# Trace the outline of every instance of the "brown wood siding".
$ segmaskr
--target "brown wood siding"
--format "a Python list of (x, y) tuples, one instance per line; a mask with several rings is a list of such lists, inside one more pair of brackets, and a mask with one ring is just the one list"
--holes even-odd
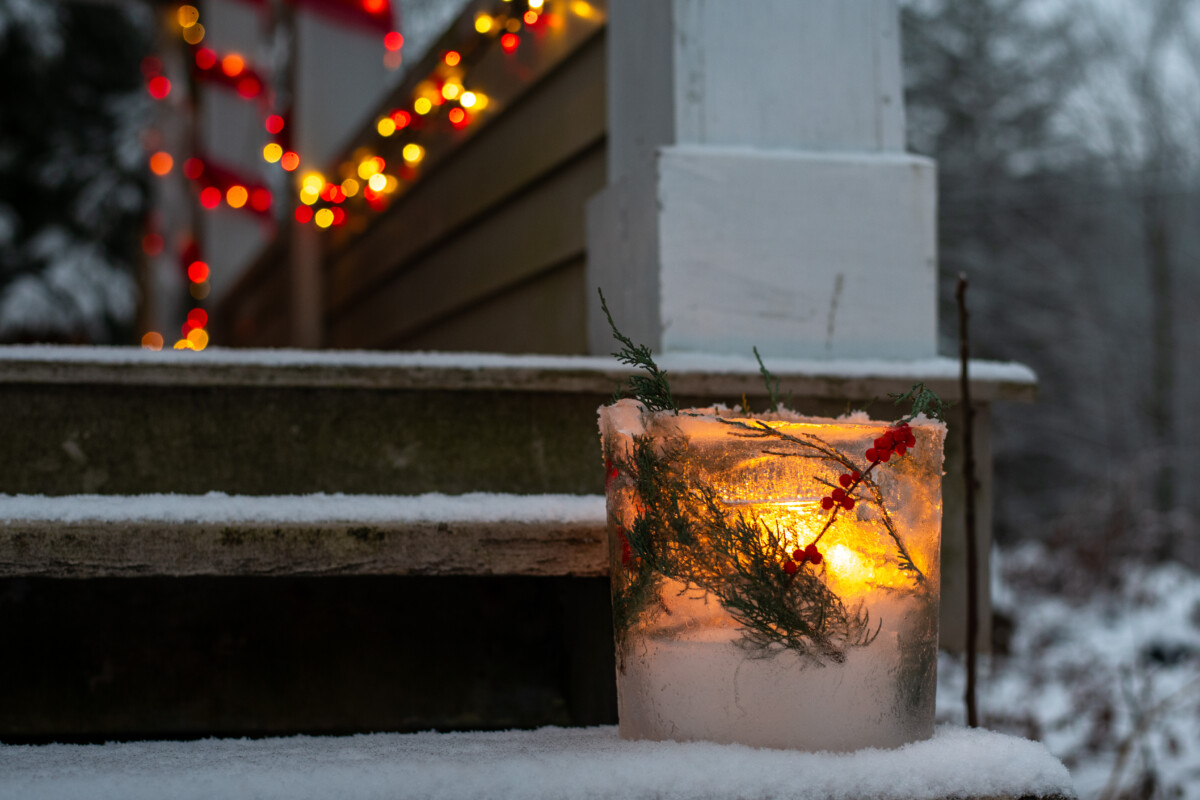
[(605, 127), (604, 36), (593, 36), (454, 154), (421, 179), (368, 229), (333, 253), (326, 265), (326, 345), (333, 347), (555, 352), (586, 352), (583, 278), (585, 202), (605, 184)]

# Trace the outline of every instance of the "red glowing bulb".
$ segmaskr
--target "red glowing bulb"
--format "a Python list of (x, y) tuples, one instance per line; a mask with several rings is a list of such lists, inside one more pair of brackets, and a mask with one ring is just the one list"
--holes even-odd
[(292, 151), (287, 151), (282, 156), (280, 160), (280, 164), (283, 169), (290, 172), (295, 170), (298, 168), (300, 161), (299, 155)]
[(519, 44), (519, 37), (513, 33), (506, 33), (500, 37), (500, 43), (503, 51), (506, 53), (511, 53), (515, 51)]
[(342, 208), (338, 207), (334, 207), (332, 210), (333, 216), (333, 220), (332, 224), (335, 226), (340, 226), (345, 222), (346, 214)]
[(411, 121), (411, 116), (407, 111), (401, 110), (397, 110), (392, 112), (390, 116), (397, 129), (401, 129), (408, 126)]
[(384, 44), (386, 49), (391, 52), (395, 52), (401, 49), (404, 40), (402, 35), (398, 32), (392, 31), (385, 35), (384, 40)]
[(273, 113), (272, 115), (268, 116), (265, 122), (265, 129), (272, 134), (278, 134), (284, 129), (285, 122), (282, 116)]
[(386, 8), (387, 0), (362, 0), (362, 6), (365, 11), (371, 14), (379, 14)]
[(148, 92), (154, 98), (160, 100), (168, 96), (171, 89), (171, 83), (165, 76), (159, 75), (149, 80), (147, 86)]
[(198, 308), (193, 308), (188, 312), (187, 317), (188, 322), (194, 326), (202, 328), (207, 326), (208, 318), (208, 314), (204, 309)]
[(202, 206), (208, 209), (215, 209), (220, 203), (222, 199), (222, 193), (218, 188), (210, 186), (203, 189), (200, 193), (200, 202)]
[(197, 67), (203, 70), (211, 69), (217, 63), (217, 55), (211, 48), (201, 48), (195, 52), (195, 62)]
[(247, 76), (241, 79), (237, 85), (237, 91), (240, 96), (246, 99), (250, 99), (258, 95), (261, 90), (261, 84), (257, 78)]
[(200, 159), (192, 157), (185, 160), (183, 167), (183, 171), (186, 177), (192, 180), (198, 179), (204, 173), (204, 164)]
[(208, 279), (210, 272), (209, 266), (203, 261), (197, 260), (190, 263), (187, 270), (188, 279), (194, 283), (202, 283)]
[(235, 77), (241, 73), (245, 66), (245, 61), (239, 54), (229, 54), (222, 59), (221, 63), (221, 67), (224, 74), (229, 77)]
[(261, 188), (256, 188), (251, 192), (249, 201), (250, 207), (259, 212), (264, 212), (268, 210), (272, 203), (272, 195), (267, 189)]
[(294, 212), (294, 218), (301, 224), (306, 224), (312, 220), (313, 215), (313, 211), (308, 205), (299, 205)]

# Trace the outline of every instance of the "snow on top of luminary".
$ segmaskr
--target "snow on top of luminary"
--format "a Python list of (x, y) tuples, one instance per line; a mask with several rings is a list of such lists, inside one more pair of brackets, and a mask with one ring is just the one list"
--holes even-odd
[(1038, 743), (978, 729), (939, 727), (933, 738), (893, 750), (868, 749), (846, 754), (812, 753), (711, 744), (620, 740), (614, 727), (473, 733), (372, 734), (360, 736), (118, 743), (101, 745), (0, 746), (0, 796), (138, 800), (149, 798), (322, 798), (422, 797), (437, 800), (484, 797), (528, 800), (586, 798), (658, 798), (662, 800), (785, 797), (801, 800), (848, 800), (869, 797), (879, 800), (931, 800), (948, 797), (1075, 796), (1067, 770)]

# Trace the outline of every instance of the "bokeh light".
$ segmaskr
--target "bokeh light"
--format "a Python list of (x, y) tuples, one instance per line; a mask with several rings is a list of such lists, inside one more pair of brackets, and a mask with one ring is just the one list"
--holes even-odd
[(180, 6), (177, 11), (177, 18), (179, 26), (186, 29), (193, 26), (198, 22), (200, 14), (197, 8), (192, 5), (186, 4)]
[(457, 66), (461, 61), (461, 54), (451, 49), (444, 54), (443, 59), (445, 64), (451, 67)]
[(302, 224), (306, 224), (313, 219), (313, 210), (305, 204), (297, 207), (294, 213), (294, 217), (296, 221)]
[(203, 350), (209, 344), (209, 335), (203, 328), (193, 328), (187, 335), (186, 339), (191, 344), (193, 349), (198, 350)]
[(210, 186), (203, 189), (200, 193), (199, 200), (202, 206), (208, 209), (214, 209), (220, 204), (222, 197), (221, 191), (215, 187)]
[(279, 144), (272, 142), (264, 146), (263, 151), (263, 159), (269, 163), (277, 163), (282, 157), (283, 153), (283, 149)]
[(195, 180), (202, 176), (204, 172), (204, 164), (200, 159), (192, 157), (185, 160), (183, 167), (184, 174), (188, 179)]
[(272, 114), (267, 117), (265, 121), (265, 128), (268, 133), (277, 134), (281, 132), (285, 125), (285, 121), (283, 117), (277, 114)]
[(198, 68), (205, 70), (213, 68), (217, 61), (217, 55), (211, 48), (200, 48), (195, 55), (195, 62)]
[(248, 199), (248, 192), (246, 188), (240, 185), (233, 185), (226, 192), (225, 199), (229, 206), (236, 209), (241, 208), (245, 205)]
[(271, 207), (273, 198), (269, 190), (260, 187), (255, 189), (250, 193), (249, 204), (254, 211), (265, 212)]
[(414, 143), (409, 143), (402, 149), (402, 156), (407, 163), (414, 164), (419, 163), (423, 158), (425, 154), (424, 148)]
[(245, 65), (245, 60), (235, 52), (225, 56), (221, 61), (221, 68), (223, 73), (229, 77), (235, 77), (243, 72)]
[(314, 216), (314, 220), (317, 225), (322, 228), (327, 228), (332, 225), (334, 217), (333, 212), (327, 208), (323, 208), (316, 212)]
[(195, 260), (190, 263), (187, 269), (187, 274), (190, 281), (194, 283), (203, 283), (208, 280), (210, 269), (206, 262), (199, 260)]
[(519, 42), (519, 38), (515, 33), (509, 32), (501, 36), (500, 41), (502, 50), (507, 53), (512, 53), (518, 48)]
[(148, 80), (147, 89), (152, 97), (159, 100), (166, 98), (169, 94), (171, 89), (171, 82), (165, 76), (159, 75)]
[(151, 331), (144, 334), (141, 340), (141, 346), (145, 349), (155, 351), (159, 351), (162, 349), (164, 342), (162, 335), (156, 331)]
[(393, 31), (385, 35), (384, 40), (385, 48), (390, 52), (394, 52), (398, 51), (402, 48), (404, 39), (402, 35), (399, 32)]
[(182, 33), (182, 37), (189, 45), (197, 45), (205, 38), (206, 31), (203, 25), (197, 23), (184, 29)]
[(420, 97), (415, 100), (413, 104), (413, 108), (416, 113), (420, 115), (427, 115), (432, 109), (432, 101), (424, 97)]
[(390, 137), (396, 130), (396, 125), (390, 116), (381, 118), (377, 121), (376, 126), (377, 132), (384, 137)]
[(149, 162), (150, 170), (156, 175), (161, 176), (165, 176), (171, 172), (174, 164), (173, 158), (170, 154), (163, 151), (159, 151), (151, 155)]
[(293, 151), (285, 151), (280, 160), (281, 167), (286, 171), (293, 171), (297, 169), (300, 163), (300, 157)]

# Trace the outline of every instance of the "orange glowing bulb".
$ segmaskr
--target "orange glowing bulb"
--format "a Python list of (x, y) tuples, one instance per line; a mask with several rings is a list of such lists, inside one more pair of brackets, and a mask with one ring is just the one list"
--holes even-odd
[(280, 163), (281, 167), (286, 171), (294, 171), (298, 168), (300, 161), (299, 155), (292, 151), (287, 151), (281, 156)]
[(165, 176), (171, 172), (174, 163), (171, 155), (163, 151), (155, 152), (150, 158), (149, 163), (151, 171), (158, 176)]
[(141, 340), (141, 346), (145, 349), (156, 351), (160, 351), (162, 349), (164, 342), (162, 335), (156, 331), (152, 331), (144, 334)]
[(202, 328), (193, 328), (187, 335), (186, 340), (191, 344), (192, 348), (198, 351), (206, 348), (209, 342), (209, 334)]
[(451, 49), (444, 54), (443, 59), (446, 65), (453, 67), (458, 65), (461, 61), (461, 54)]
[(224, 74), (229, 77), (235, 77), (241, 73), (245, 66), (245, 61), (239, 54), (230, 54), (221, 59), (221, 67)]
[(248, 192), (246, 188), (240, 185), (234, 185), (227, 190), (225, 199), (229, 206), (236, 209), (241, 208), (245, 205), (248, 199)]

